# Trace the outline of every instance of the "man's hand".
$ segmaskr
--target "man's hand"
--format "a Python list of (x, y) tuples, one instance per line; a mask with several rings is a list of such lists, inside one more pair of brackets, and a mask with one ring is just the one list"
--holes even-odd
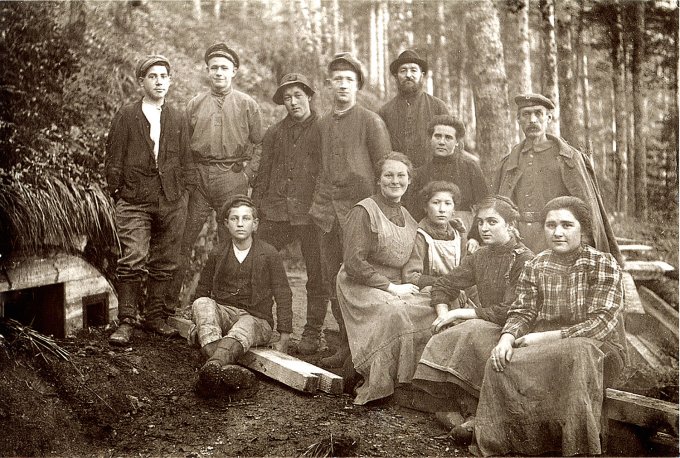
[(419, 287), (415, 285), (410, 283), (402, 284), (396, 284), (390, 283), (387, 289), (388, 292), (395, 296), (403, 296), (415, 294), (419, 292)]
[(287, 353), (288, 351), (289, 344), (290, 338), (290, 333), (280, 333), (280, 337), (279, 341), (278, 341), (273, 344), (273, 348), (278, 351), (283, 353)]
[(494, 370), (501, 373), (507, 365), (511, 361), (513, 354), (515, 342), (515, 337), (509, 333), (502, 334), (496, 347), (492, 351), (490, 359), (491, 359)]

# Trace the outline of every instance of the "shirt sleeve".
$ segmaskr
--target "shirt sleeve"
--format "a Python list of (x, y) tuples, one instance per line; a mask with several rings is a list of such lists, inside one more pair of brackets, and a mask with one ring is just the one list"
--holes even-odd
[(377, 114), (372, 113), (369, 130), (367, 135), (368, 145), (368, 149), (372, 162), (374, 165), (383, 157), (387, 156), (391, 151), (391, 143), (389, 134), (386, 126), (383, 120)]
[(263, 139), (261, 153), (261, 159), (257, 176), (254, 181), (253, 185), (252, 198), (257, 207), (261, 209), (261, 200), (266, 192), (269, 185), (275, 144), (274, 140), (276, 136), (275, 127), (273, 127), (268, 130)]
[(122, 110), (119, 110), (114, 117), (109, 132), (106, 145), (106, 153), (105, 170), (107, 185), (110, 194), (114, 194), (118, 190), (121, 185), (121, 177), (124, 158), (127, 147), (128, 137), (128, 130), (122, 114)]
[(597, 263), (596, 268), (591, 270), (588, 276), (589, 283), (587, 296), (588, 308), (586, 320), (571, 326), (562, 328), (561, 333), (563, 338), (576, 337), (587, 337), (603, 341), (616, 327), (621, 312), (623, 308), (623, 290), (621, 269), (611, 255), (603, 253)]
[(436, 279), (434, 276), (424, 274), (424, 260), (426, 259), (428, 250), (428, 245), (424, 237), (421, 233), (416, 233), (416, 238), (412, 252), (409, 259), (402, 269), (402, 282), (415, 284), (420, 288), (433, 285)]
[(215, 275), (216, 264), (218, 256), (218, 252), (222, 253), (222, 249), (216, 247), (210, 254), (202, 271), (196, 288), (192, 298), (192, 302), (201, 297), (212, 297), (213, 289), (213, 279)]
[(487, 184), (479, 164), (471, 161), (469, 167), (470, 176), (470, 180), (472, 183), (473, 190), (472, 188), (473, 203), (476, 204), (489, 195), (489, 188)]
[(367, 211), (362, 206), (356, 206), (350, 210), (346, 224), (343, 229), (344, 245), (343, 259), (346, 272), (351, 279), (361, 284), (381, 289), (386, 290), (390, 283), (389, 279), (378, 272), (368, 260), (371, 246), (377, 244), (377, 235), (371, 231), (370, 218)]
[(528, 262), (520, 275), (516, 289), (517, 293), (517, 297), (510, 307), (507, 314), (507, 320), (502, 332), (511, 334), (516, 338), (526, 335), (532, 328), (540, 310), (538, 283), (538, 273), (539, 269), (534, 262)]
[(431, 305), (434, 306), (441, 303), (450, 303), (453, 299), (457, 298), (461, 290), (469, 287), (475, 284), (475, 264), (476, 252), (463, 258), (459, 266), (453, 269), (449, 274), (437, 278), (433, 285), (431, 296)]
[(252, 100), (247, 115), (248, 117), (249, 139), (253, 146), (251, 158), (244, 170), (250, 181), (253, 182), (258, 172), (259, 168), (262, 149), (262, 145), (264, 134), (264, 126), (260, 108), (254, 100)]
[(277, 330), (281, 333), (292, 333), (292, 319), (293, 315), (292, 308), (292, 294), (281, 256), (277, 252), (273, 252), (269, 257), (269, 265), (270, 271), (271, 287), (276, 304), (277, 326)]

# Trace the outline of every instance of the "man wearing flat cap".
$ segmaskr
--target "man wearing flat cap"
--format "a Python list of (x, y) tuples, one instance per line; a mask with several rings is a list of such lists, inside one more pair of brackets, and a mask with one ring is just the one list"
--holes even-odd
[[(198, 184), (189, 197), (187, 215), (181, 248), (180, 264), (173, 282), (173, 287), (169, 294), (177, 306), (181, 288), (190, 259), (193, 246), (207, 219), (213, 210), (218, 211), (233, 194), (246, 194), (258, 171), (264, 130), (260, 108), (253, 98), (233, 88), (232, 81), (240, 66), (239, 54), (222, 42), (218, 42), (207, 49), (204, 55), (210, 90), (196, 96), (189, 101), (186, 110), (189, 125), (190, 149), (198, 170)], [(227, 237), (225, 229), (220, 225), (217, 236), (222, 240)]]
[[(188, 146), (186, 123), (182, 112), (168, 105), (164, 100), (170, 85), (170, 63), (164, 56), (152, 55), (141, 59), (136, 70), (136, 76), (144, 94), (140, 100), (123, 106), (116, 114), (112, 122), (107, 142), (105, 171), (109, 191), (115, 202), (115, 219), (122, 252), (116, 266), (116, 287), (118, 294), (120, 326), (110, 337), (110, 343), (116, 345), (129, 345), (138, 314), (143, 308), (144, 325), (147, 330), (165, 336), (172, 336), (177, 332), (167, 324), (166, 319), (171, 312), (165, 301), (166, 289), (177, 267), (177, 250), (181, 241), (181, 233), (186, 213), (186, 188), (195, 177), (195, 170)], [(147, 301), (142, 307), (142, 290), (146, 283)]]
[(390, 134), (392, 149), (406, 154), (411, 160), (416, 168), (421, 166), (430, 158), (430, 137), (427, 132), (429, 123), (436, 115), (449, 115), (446, 104), (438, 98), (426, 93), (423, 89), (428, 68), (428, 63), (413, 50), (405, 50), (389, 65), (390, 72), (397, 82), (398, 94), (377, 111), (384, 121)]
[(321, 138), (321, 170), (309, 214), (321, 231), (321, 249), (324, 272), (330, 286), (331, 308), (340, 329), (341, 345), (333, 356), (321, 360), (321, 364), (327, 367), (340, 367), (350, 355), (342, 317), (336, 295), (336, 278), (343, 260), (343, 227), (350, 209), (358, 202), (374, 193), (376, 182), (375, 166), (379, 160), (391, 152), (389, 135), (382, 119), (375, 113), (357, 104), (357, 94), (365, 82), (361, 63), (349, 52), (335, 54), (328, 66), (329, 84), (333, 97), (333, 106), (329, 113), (323, 116), (318, 122)]
[(320, 256), (319, 233), (308, 213), (320, 167), (320, 135), (317, 124), (317, 114), (310, 104), (315, 91), (305, 76), (299, 73), (291, 73), (284, 75), (273, 97), (274, 103), (285, 106), (287, 113), (286, 117), (268, 129), (264, 137), (259, 171), (253, 187), (252, 197), (260, 212), (260, 222), (257, 236), (279, 250), (299, 239), (307, 274), (307, 307), (306, 322), (298, 349), (301, 354), (312, 354), (318, 352), (322, 327), (327, 310), (328, 288), (323, 278)]
[(521, 143), (513, 147), (510, 153), (501, 160), (494, 187), (496, 193), (511, 198), (517, 205), (520, 211), (519, 231), (526, 245), (535, 253), (539, 253), (547, 248), (544, 235), (544, 230), (540, 221), (540, 213), (545, 204), (553, 198), (561, 196), (574, 196), (580, 198), (590, 206), (593, 219), (593, 231), (591, 243), (594, 247), (602, 251), (612, 253), (621, 264), (622, 258), (607, 216), (589, 157), (568, 144), (561, 138), (547, 134), (548, 126), (552, 119), (553, 102), (545, 96), (538, 94), (521, 94), (514, 98), (517, 108), (517, 119), (526, 138)]

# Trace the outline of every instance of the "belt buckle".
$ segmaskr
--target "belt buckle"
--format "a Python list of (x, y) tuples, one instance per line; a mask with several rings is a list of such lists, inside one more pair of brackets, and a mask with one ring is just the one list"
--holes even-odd
[(234, 173), (240, 173), (243, 169), (244, 168), (242, 163), (240, 162), (236, 162), (232, 164), (231, 169)]

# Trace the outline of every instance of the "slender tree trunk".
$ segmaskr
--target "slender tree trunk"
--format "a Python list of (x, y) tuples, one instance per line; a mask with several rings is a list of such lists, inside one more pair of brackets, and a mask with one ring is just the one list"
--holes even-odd
[(342, 40), (340, 24), (341, 21), (339, 4), (339, 0), (332, 0), (331, 6), (332, 22), (333, 26), (332, 43), (332, 53), (334, 54), (340, 51), (342, 44)]
[(202, 18), (201, 1), (202, 0), (193, 0), (193, 15), (195, 19), (199, 20)]
[(213, 13), (215, 18), (220, 19), (221, 13), (222, 0), (214, 0), (214, 2)]
[(628, 195), (627, 184), (628, 167), (627, 154), (627, 139), (626, 128), (627, 120), (625, 100), (625, 76), (626, 70), (623, 37), (623, 27), (619, 2), (617, 1), (612, 5), (613, 11), (612, 19), (610, 23), (610, 30), (612, 41), (612, 58), (613, 70), (612, 75), (614, 92), (616, 153), (617, 171), (617, 210), (624, 213), (627, 208)]
[(383, 4), (382, 0), (376, 7), (376, 52), (377, 62), (376, 71), (376, 79), (377, 87), (380, 98), (384, 98), (385, 92), (384, 76), (385, 70), (384, 42), (385, 34), (384, 25), (385, 25)]
[(558, 82), (557, 53), (557, 48), (555, 28), (555, 0), (540, 0), (540, 6), (542, 21), (542, 31), (544, 47), (543, 86), (542, 91), (544, 95), (551, 99), (555, 105), (553, 112), (553, 119), (549, 128), (554, 135), (560, 136), (560, 102)]
[(572, 47), (572, 31), (571, 27), (572, 17), (570, 10), (561, 10), (557, 16), (558, 53), (559, 61), (558, 67), (559, 83), (560, 125), (560, 132), (562, 137), (568, 142), (573, 145), (577, 145), (579, 137), (578, 133), (579, 129), (578, 117), (578, 112), (576, 104), (576, 81), (574, 68), (575, 66), (575, 56)]
[[(598, 159), (595, 154), (592, 143), (591, 124), (590, 86), (588, 67), (588, 59), (584, 49), (584, 41), (583, 34), (585, 33), (584, 29), (583, 8), (583, 0), (581, 0), (576, 38), (575, 43), (575, 51), (577, 62), (579, 84), (581, 99), (581, 105), (583, 128), (583, 149), (592, 156), (596, 167), (605, 164), (607, 160)], [(604, 174), (604, 168), (598, 169)]]
[(519, 89), (520, 93), (532, 93), (532, 87), (531, 51), (530, 41), (529, 12), (530, 0), (520, 0), (520, 5), (518, 11), (518, 26), (519, 51), (518, 60), (520, 64), (519, 81)]
[(451, 102), (451, 92), (449, 71), (447, 45), (447, 26), (444, 0), (439, 0), (437, 7), (438, 30), (437, 49), (436, 53), (437, 57), (436, 65), (438, 76), (436, 87), (436, 94), (450, 106)]
[(479, 0), (470, 5), (466, 14), (468, 53), (476, 58), (469, 60), (469, 73), (473, 91), (476, 115), (476, 149), (480, 157), (483, 171), (486, 177), (493, 177), (501, 157), (507, 152), (510, 141), (510, 131), (508, 123), (508, 108), (507, 79), (503, 59), (503, 47), (500, 37), (500, 24), (497, 10), (491, 0)]
[(382, 63), (382, 94), (383, 98), (387, 94), (387, 90), (389, 87), (390, 74), (388, 69), (389, 61), (389, 39), (390, 35), (389, 31), (390, 19), (389, 3), (386, 1), (382, 3), (383, 15), (383, 32)]
[(378, 66), (378, 48), (377, 25), (377, 20), (376, 7), (375, 3), (371, 2), (370, 9), (370, 18), (369, 33), (370, 37), (369, 50), (370, 57), (369, 66), (369, 80), (372, 86), (377, 86)]
[(632, 80), (633, 90), (634, 122), (634, 146), (635, 152), (634, 159), (636, 176), (635, 183), (635, 217), (644, 220), (648, 217), (647, 165), (646, 136), (647, 113), (646, 106), (646, 87), (643, 80), (643, 62), (646, 50), (645, 33), (645, 2), (638, 2), (635, 6), (635, 22), (633, 36)]

